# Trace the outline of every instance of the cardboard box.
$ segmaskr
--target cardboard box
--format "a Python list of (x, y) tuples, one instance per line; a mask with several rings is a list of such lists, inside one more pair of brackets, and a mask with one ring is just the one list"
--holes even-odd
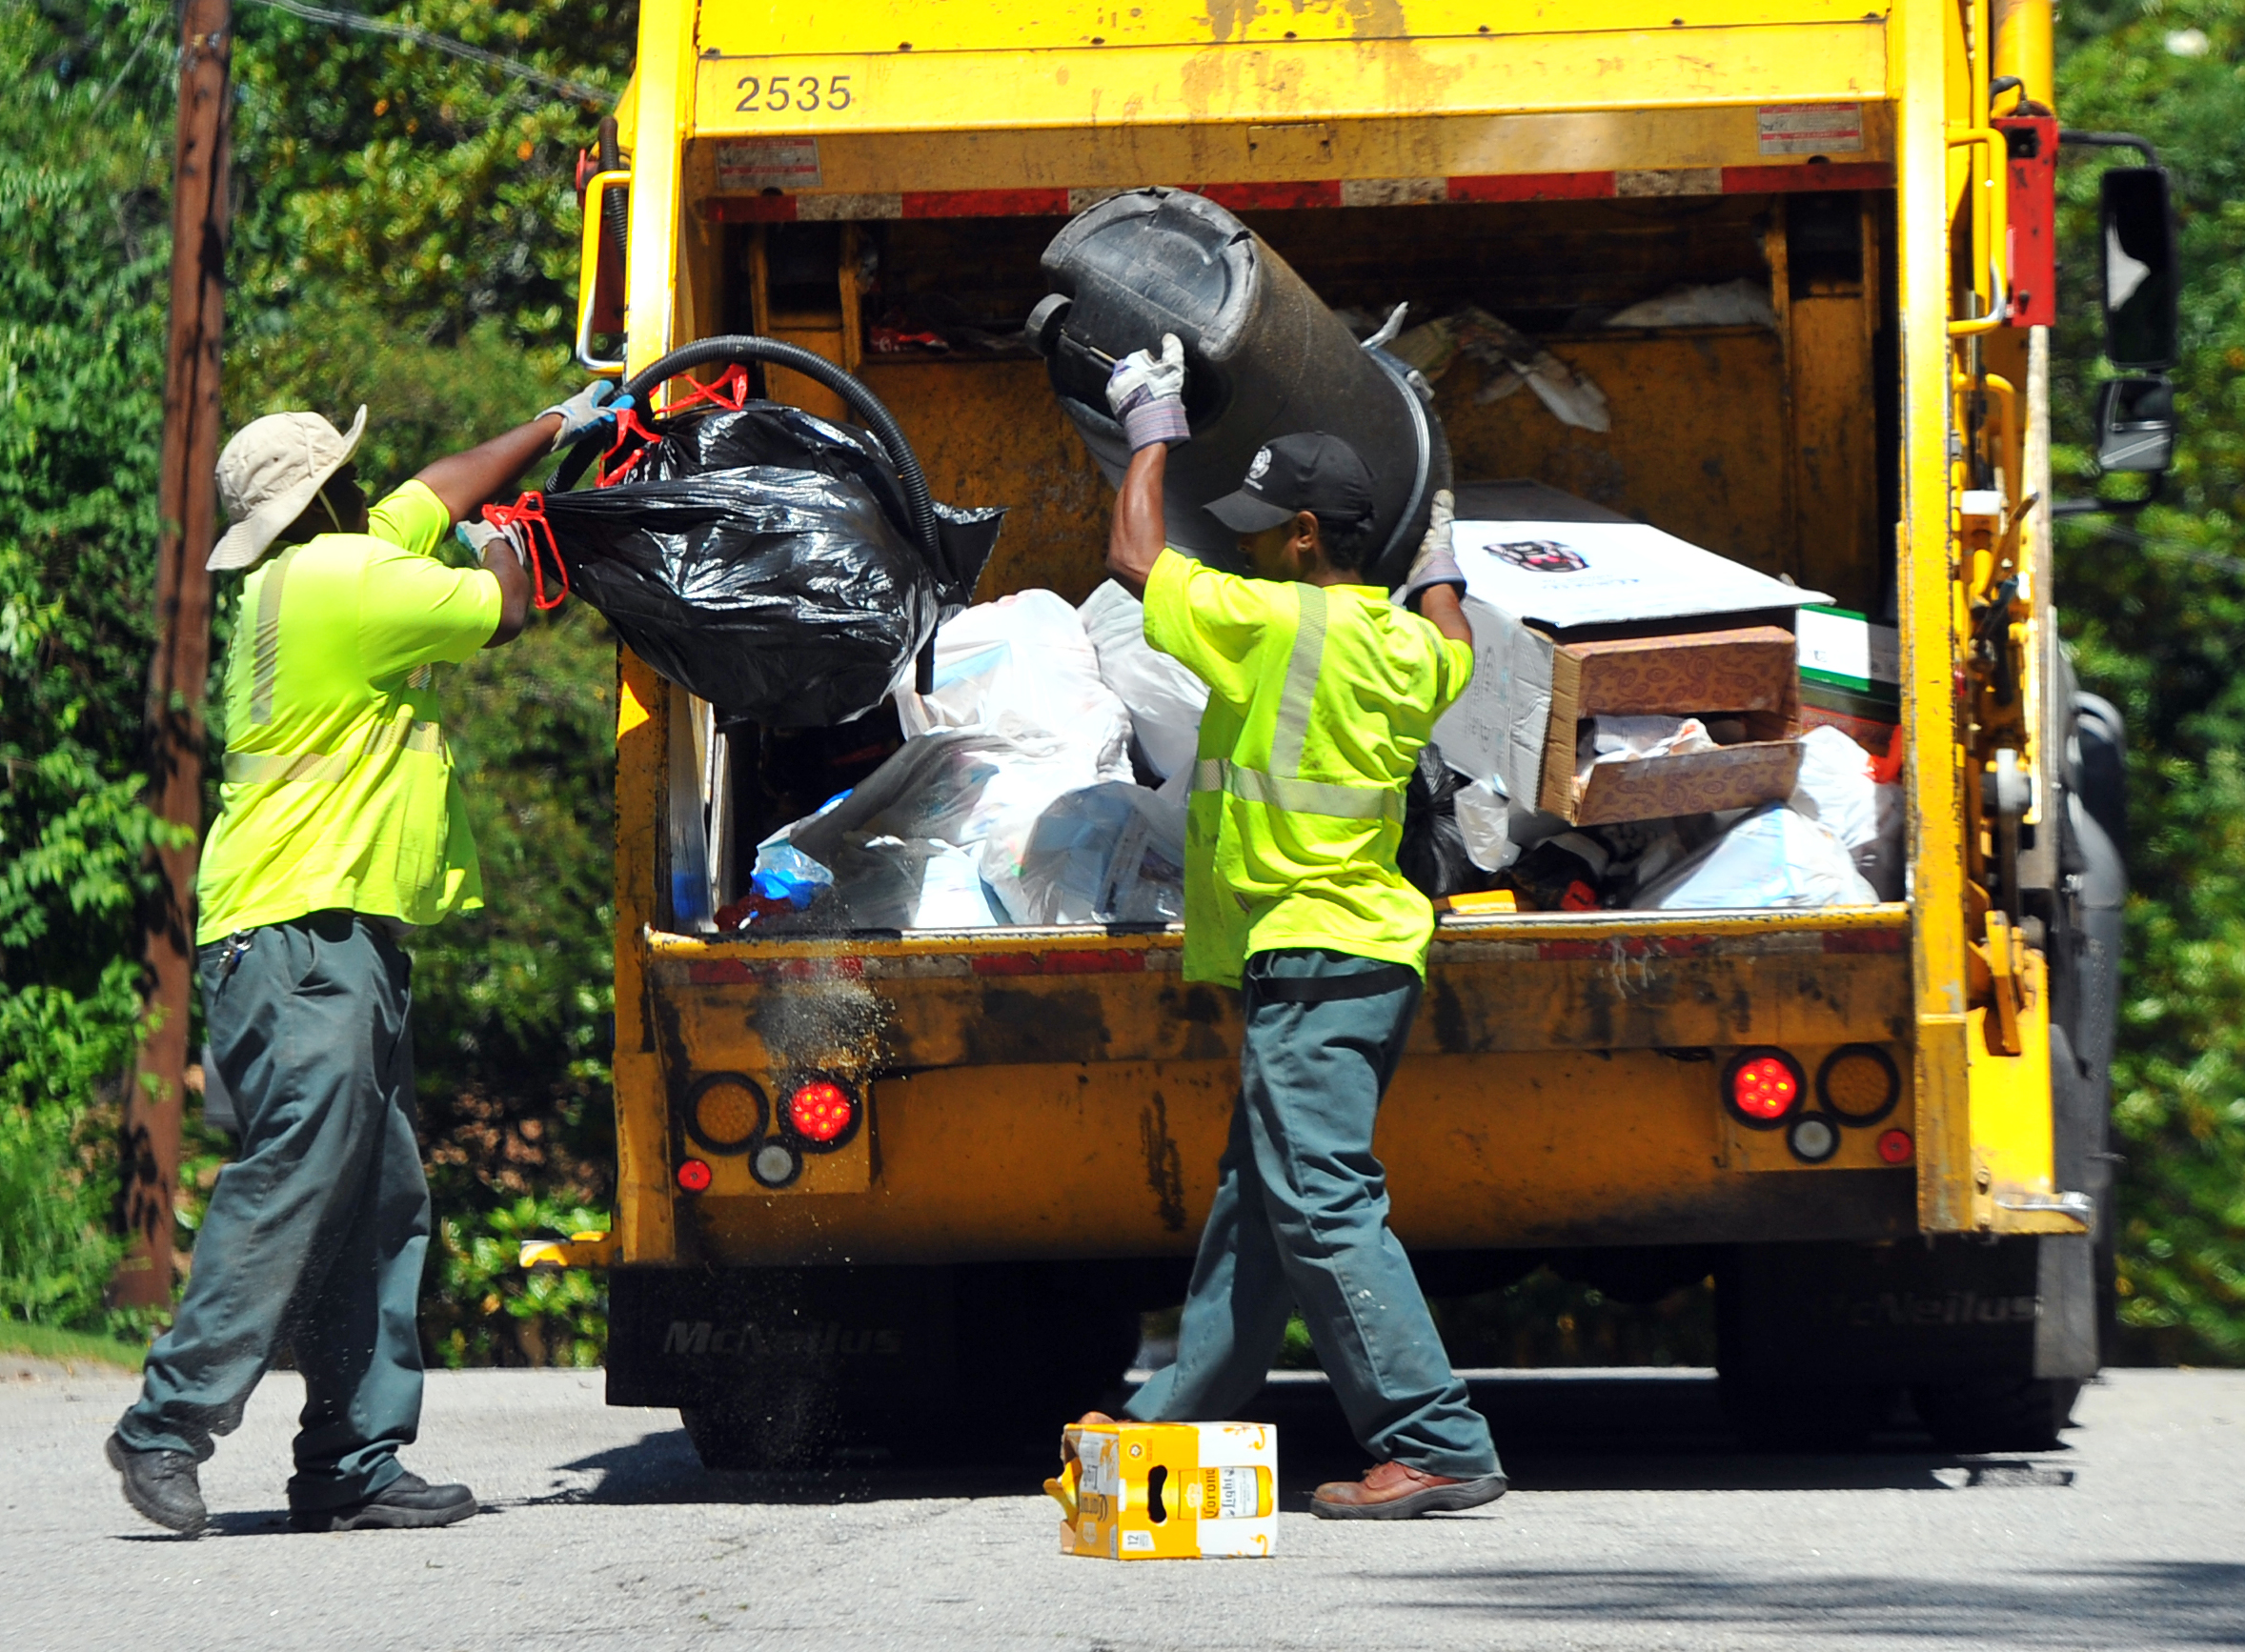
[[(1801, 762), (1795, 638), (1780, 626), (1755, 626), (1666, 635), (1552, 643), (1550, 698), (1537, 798), (1538, 807), (1574, 825), (1657, 818), (1746, 807), (1791, 796)], [(1576, 744), (1579, 721), (1602, 714), (1741, 717), (1748, 739), (1709, 751), (1593, 765), (1587, 783), (1578, 778)]]
[(1122, 1421), (1105, 1425), (1069, 1426), (1062, 1435), (1070, 1457), (1061, 1475), (1044, 1487), (1062, 1505), (1061, 1544), (1062, 1553), (1116, 1560), (1266, 1557), (1274, 1551), (1277, 1532), (1277, 1429), (1265, 1424), (1225, 1422), (1153, 1423)]
[(1890, 750), (1900, 717), (1898, 631), (1858, 613), (1830, 607), (1804, 606), (1799, 612), (1797, 624), (1803, 727), (1836, 726), (1874, 755), (1884, 756)]
[[(1654, 529), (1532, 482), (1461, 486), (1455, 542), (1468, 587), (1464, 608), (1474, 634), (1475, 675), (1466, 692), (1434, 727), (1434, 742), (1452, 769), (1501, 787), (1518, 816), (1545, 809), (1567, 824), (1591, 824), (1744, 806), (1788, 796), (1797, 773), (1800, 686), (1789, 626), (1799, 605), (1825, 601), (1824, 594), (1796, 588)], [(1648, 694), (1624, 698), (1630, 709), (1675, 715), (1746, 715), (1752, 740), (1720, 752), (1603, 766), (1584, 796), (1574, 796), (1574, 744), (1580, 716), (1624, 709), (1600, 700), (1628, 661), (1592, 659), (1609, 644), (1648, 671), (1681, 649), (1693, 656), (1689, 670), (1706, 675), (1653, 706)], [(1729, 654), (1689, 647), (1691, 638), (1747, 633), (1764, 637), (1770, 648)], [(1783, 687), (1772, 676), (1776, 635), (1784, 637)], [(1729, 705), (1689, 695), (1742, 694), (1749, 703)], [(1755, 685), (1744, 691), (1727, 686), (1742, 675)], [(1562, 665), (1561, 650), (1589, 650)], [(1563, 692), (1556, 674), (1572, 673)]]

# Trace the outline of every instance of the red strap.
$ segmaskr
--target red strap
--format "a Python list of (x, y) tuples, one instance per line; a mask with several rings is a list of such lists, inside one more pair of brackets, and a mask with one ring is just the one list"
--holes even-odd
[(1873, 757), (1871, 766), (1871, 776), (1877, 783), (1893, 783), (1901, 778), (1906, 753), (1903, 729), (1898, 723), (1891, 731), (1888, 750), (1884, 756)]
[[(603, 469), (597, 478), (596, 486), (604, 489), (621, 481), (630, 473), (651, 444), (660, 437), (639, 421), (637, 408), (626, 408), (616, 419), (616, 437), (602, 457)], [(605, 467), (634, 435), (639, 438), (639, 444), (620, 466), (610, 472)]]
[(668, 405), (664, 411), (664, 416), (675, 415), (706, 400), (726, 411), (741, 411), (750, 397), (747, 367), (743, 364), (734, 363), (717, 379), (706, 385), (689, 381), (692, 387), (684, 397)]
[[(668, 418), (705, 402), (728, 412), (741, 411), (752, 397), (747, 368), (737, 362), (708, 385), (689, 381), (692, 389), (682, 397), (667, 406), (660, 416)], [(616, 437), (602, 458), (603, 467), (636, 435), (640, 445), (614, 471), (603, 470), (596, 484), (602, 489), (621, 482), (630, 474), (648, 446), (661, 438), (639, 420), (637, 407), (625, 409), (616, 420)]]
[[(570, 590), (567, 573), (544, 510), (545, 503), (542, 492), (525, 492), (513, 506), (493, 504), (483, 507), (481, 514), (487, 524), (504, 531), (519, 526), (522, 530), (519, 542), (527, 547), (534, 586), (534, 604), (541, 612), (558, 607), (566, 600)], [(537, 540), (538, 532), (543, 531), (546, 548), (553, 555), (559, 588), (549, 601), (546, 594), (544, 566)]]

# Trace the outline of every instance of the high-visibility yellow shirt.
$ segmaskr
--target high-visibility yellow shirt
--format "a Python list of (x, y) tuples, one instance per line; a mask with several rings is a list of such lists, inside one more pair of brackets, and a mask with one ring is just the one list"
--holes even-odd
[(452, 569), (432, 554), (452, 524), (447, 508), (423, 483), (411, 480), (374, 507), (367, 534), (325, 534), (267, 557), (247, 578), (224, 670), (225, 754), (219, 813), (199, 862), (197, 943), (335, 907), (418, 924), (483, 904), (475, 848), (442, 735), (428, 666), (469, 659), (494, 635), (502, 612), (498, 581), (486, 571)]
[(1285, 948), (1323, 948), (1423, 969), (1434, 925), (1430, 903), (1396, 868), (1406, 786), (1435, 721), (1471, 680), (1473, 652), (1369, 586), (1311, 586), (1237, 577), (1165, 549), (1149, 574), (1143, 597), (1147, 642), (1183, 664), (1210, 687), (1187, 809), (1184, 977), (1237, 986), (1251, 954)]

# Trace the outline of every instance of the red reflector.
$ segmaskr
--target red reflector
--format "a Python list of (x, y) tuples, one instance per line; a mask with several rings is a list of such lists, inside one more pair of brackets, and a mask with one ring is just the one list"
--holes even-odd
[(1743, 1063), (1732, 1076), (1732, 1098), (1741, 1112), (1754, 1118), (1774, 1120), (1784, 1116), (1800, 1095), (1799, 1079), (1790, 1064), (1775, 1057), (1764, 1057)]
[(789, 1122), (797, 1133), (808, 1140), (820, 1142), (833, 1141), (848, 1128), (854, 1117), (854, 1101), (840, 1087), (831, 1082), (820, 1081), (806, 1085), (795, 1092), (788, 1103)]
[(1913, 1141), (1909, 1133), (1898, 1128), (1888, 1130), (1880, 1135), (1876, 1142), (1876, 1151), (1883, 1161), (1891, 1165), (1908, 1164), (1913, 1157)]
[(713, 1175), (710, 1165), (699, 1158), (688, 1158), (680, 1163), (676, 1174), (677, 1182), (681, 1189), (693, 1194), (707, 1190), (712, 1184)]

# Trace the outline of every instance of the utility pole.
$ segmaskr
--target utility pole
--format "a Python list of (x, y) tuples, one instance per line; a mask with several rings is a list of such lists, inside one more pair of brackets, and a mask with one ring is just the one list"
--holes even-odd
[(160, 475), (154, 649), (145, 717), (150, 803), (162, 819), (187, 829), (184, 844), (157, 851), (163, 887), (147, 913), (143, 950), (149, 984), (143, 1034), (122, 1111), (122, 1213), (131, 1246), (112, 1284), (111, 1299), (122, 1306), (169, 1303), (193, 964), (193, 899), (201, 822), (205, 690), (209, 661), (211, 593), (205, 562), (215, 534), (215, 465), (219, 447), (221, 347), (229, 193), (231, 0), (184, 0), (173, 184), (172, 290)]

